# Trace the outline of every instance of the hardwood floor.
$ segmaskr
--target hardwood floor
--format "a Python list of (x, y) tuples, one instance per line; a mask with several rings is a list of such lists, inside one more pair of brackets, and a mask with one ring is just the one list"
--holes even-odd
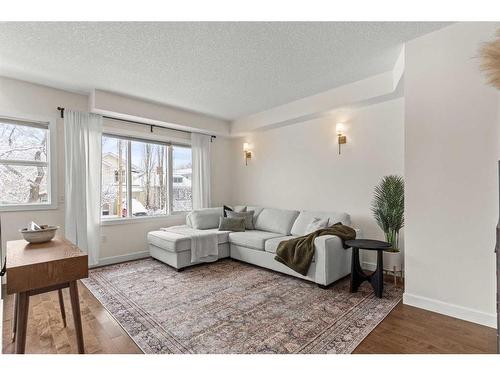
[[(57, 292), (51, 292), (31, 297), (26, 342), (26, 353), (78, 353), (74, 326), (72, 316), (69, 292), (66, 288), (63, 292), (67, 319), (67, 328), (63, 328)], [(81, 282), (77, 282), (80, 295), (81, 313), (85, 348), (85, 352), (93, 354), (102, 353), (117, 353), (130, 354), (142, 352), (121, 327), (100, 303)], [(4, 301), (3, 342), (3, 353), (15, 353), (15, 347), (11, 339), (11, 333), (14, 299), (12, 295), (7, 295)]]
[[(366, 338), (353, 353), (496, 353), (496, 331), (490, 328), (405, 305), (401, 303)], [(77, 353), (77, 349), (72, 315), (67, 311), (67, 328), (63, 328), (57, 292), (52, 292), (32, 297), (30, 301), (26, 353)], [(141, 351), (120, 326), (80, 281), (79, 284), (82, 319), (86, 353), (141, 353)], [(3, 353), (13, 353), (16, 347), (11, 341), (11, 330), (14, 296), (6, 296), (4, 303), (3, 340)], [(69, 291), (64, 290), (65, 308), (70, 310)]]
[(396, 307), (365, 339), (355, 350), (354, 353), (363, 354), (375, 353), (380, 354), (422, 354), (427, 353), (440, 354), (496, 353), (496, 330), (491, 328), (457, 319), (410, 306), (404, 305), (400, 302)]

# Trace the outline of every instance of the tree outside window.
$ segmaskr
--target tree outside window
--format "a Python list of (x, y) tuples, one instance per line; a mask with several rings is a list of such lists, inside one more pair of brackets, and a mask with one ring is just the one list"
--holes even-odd
[(49, 133), (48, 124), (32, 123), (0, 118), (0, 206), (32, 204), (50, 204), (50, 192), (48, 191), (49, 159), (48, 145)]

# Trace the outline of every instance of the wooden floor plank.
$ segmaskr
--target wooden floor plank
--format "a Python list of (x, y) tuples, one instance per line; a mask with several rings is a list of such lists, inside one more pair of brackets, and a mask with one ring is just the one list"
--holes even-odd
[[(355, 350), (354, 353), (374, 354), (379, 353), (409, 354), (420, 353), (494, 353), (496, 349), (496, 331), (490, 328), (409, 306), (400, 303), (365, 339)], [(76, 338), (68, 291), (64, 291), (64, 299), (68, 326), (64, 329), (59, 307), (57, 291), (31, 297), (26, 348), (26, 353), (77, 353)], [(143, 353), (110, 314), (83, 284), (79, 282), (81, 311), (86, 353), (93, 354), (105, 353), (128, 354)], [(15, 346), (10, 339), (13, 310), (13, 296), (6, 296), (3, 305), (3, 353), (15, 353)]]
[(397, 353), (419, 354), (426, 353), (451, 353), (455, 354), (474, 353), (496, 353), (496, 331), (491, 328), (443, 315), (399, 303), (396, 307), (367, 337), (356, 349), (354, 353), (378, 353), (382, 354)]

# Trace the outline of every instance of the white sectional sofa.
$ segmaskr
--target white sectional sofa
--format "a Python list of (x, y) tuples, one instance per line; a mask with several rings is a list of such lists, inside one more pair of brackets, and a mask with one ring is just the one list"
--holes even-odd
[[(303, 276), (274, 259), (276, 250), (280, 242), (306, 234), (306, 229), (309, 223), (315, 218), (329, 218), (330, 225), (339, 222), (350, 226), (350, 217), (347, 213), (307, 211), (299, 211), (247, 206), (247, 211), (254, 211), (253, 222), (255, 229), (242, 232), (236, 232), (218, 231), (219, 218), (223, 215), (223, 207), (197, 210), (187, 215), (186, 220), (186, 225), (173, 227), (173, 231), (160, 230), (149, 232), (147, 237), (151, 256), (179, 270), (192, 265), (190, 249), (191, 243), (190, 233), (217, 232), (219, 259), (228, 257), (311, 281), (322, 286), (327, 286), (350, 273), (351, 250), (343, 248), (341, 240), (336, 236), (327, 235), (316, 238), (315, 243), (315, 255), (307, 275)], [(194, 216), (203, 218), (196, 223), (191, 222)]]

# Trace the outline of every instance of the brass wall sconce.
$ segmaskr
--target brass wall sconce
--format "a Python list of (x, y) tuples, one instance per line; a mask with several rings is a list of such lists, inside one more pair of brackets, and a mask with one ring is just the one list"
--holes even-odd
[(248, 160), (252, 158), (252, 150), (251, 152), (249, 144), (245, 142), (243, 145), (243, 148), (245, 160), (245, 164), (247, 167), (248, 163)]
[(336, 132), (338, 136), (338, 138), (339, 156), (341, 153), (341, 145), (347, 143), (347, 139), (345, 134), (344, 133), (344, 124), (340, 123), (337, 123), (336, 126)]

